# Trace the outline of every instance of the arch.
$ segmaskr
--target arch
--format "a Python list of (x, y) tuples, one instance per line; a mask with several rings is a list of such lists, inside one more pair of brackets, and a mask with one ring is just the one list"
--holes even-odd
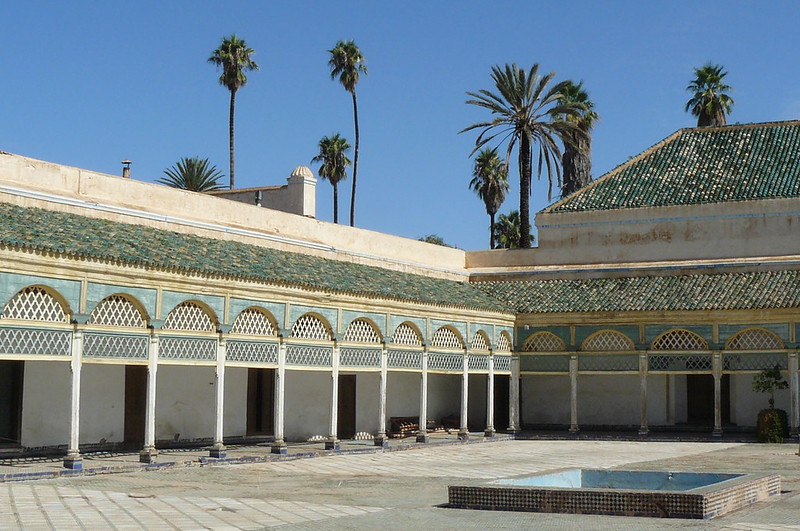
[(333, 334), (331, 326), (323, 316), (313, 313), (307, 313), (300, 316), (291, 327), (291, 331), (289, 337), (293, 338), (302, 339), (322, 340), (333, 341)]
[(653, 341), (651, 345), (651, 350), (668, 351), (687, 351), (708, 350), (708, 344), (706, 340), (696, 333), (686, 329), (672, 329), (657, 336)]
[(566, 345), (564, 341), (552, 332), (545, 331), (541, 331), (533, 334), (527, 338), (523, 345), (522, 350), (526, 352), (561, 352), (566, 350)]
[(503, 329), (498, 336), (496, 344), (495, 351), (500, 352), (511, 352), (511, 347), (512, 341), (509, 333), (504, 330)]
[(431, 338), (431, 346), (434, 347), (452, 349), (465, 349), (464, 341), (459, 332), (454, 328), (448, 325), (440, 327)]
[(477, 330), (473, 336), (470, 345), (470, 350), (486, 351), (490, 350), (490, 342), (488, 336), (485, 331), (481, 330)]
[(771, 331), (761, 327), (751, 327), (738, 332), (729, 338), (725, 345), (725, 350), (777, 350), (785, 348), (784, 342), (778, 335)]
[(6, 304), (0, 317), (5, 319), (28, 320), (61, 323), (70, 323), (70, 316), (69, 305), (58, 292), (46, 286), (38, 285), (33, 285), (24, 288), (17, 292)]
[(343, 335), (343, 342), (366, 343), (382, 343), (382, 336), (378, 327), (373, 321), (367, 318), (356, 318), (348, 326)]
[(580, 346), (580, 350), (585, 351), (602, 351), (606, 352), (617, 351), (631, 351), (635, 350), (635, 344), (628, 336), (618, 331), (608, 329), (596, 332), (587, 337)]
[(397, 326), (392, 337), (392, 343), (396, 345), (419, 346), (423, 346), (423, 336), (415, 324), (411, 322), (406, 321)]
[(133, 297), (125, 294), (113, 294), (106, 297), (97, 304), (91, 313), (87, 324), (92, 324), (110, 326), (133, 328), (145, 328), (147, 325), (147, 314), (140, 302)]
[(267, 336), (276, 336), (278, 328), (276, 320), (268, 310), (257, 306), (251, 306), (243, 310), (237, 315), (232, 324), (230, 332), (232, 334)]
[(171, 310), (165, 319), (162, 328), (164, 330), (196, 331), (200, 332), (215, 332), (217, 329), (217, 321), (216, 316), (212, 309), (200, 301), (184, 301)]

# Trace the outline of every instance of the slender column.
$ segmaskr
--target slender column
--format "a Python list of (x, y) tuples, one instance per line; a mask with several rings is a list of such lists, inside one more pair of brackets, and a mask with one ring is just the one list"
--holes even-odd
[(148, 366), (145, 413), (145, 429), (144, 446), (139, 455), (139, 461), (143, 463), (154, 463), (157, 456), (157, 451), (155, 447), (155, 419), (157, 371), (159, 351), (159, 336), (151, 332), (148, 353)]
[(70, 364), (71, 374), (70, 426), (70, 437), (67, 454), (63, 461), (63, 466), (69, 469), (78, 470), (82, 469), (82, 458), (79, 451), (80, 407), (81, 373), (82, 361), (83, 331), (78, 329), (76, 325), (73, 331), (71, 350), (71, 360)]
[(722, 367), (722, 352), (712, 352), (712, 371), (714, 383), (714, 427), (711, 435), (715, 437), (720, 437), (723, 435), (721, 415), (721, 389)]
[(427, 432), (427, 398), (428, 392), (427, 388), (428, 378), (428, 349), (425, 347), (422, 354), (422, 365), (420, 389), (420, 410), (418, 432), (416, 439), (417, 442), (422, 443), (427, 443), (429, 439)]
[(325, 443), (325, 450), (339, 450), (339, 441), (337, 437), (338, 425), (338, 387), (339, 357), (340, 349), (338, 344), (333, 347), (332, 359), (331, 382), (331, 405), (330, 410), (329, 433), (328, 439)]
[(798, 428), (800, 424), (800, 392), (798, 380), (800, 380), (798, 372), (798, 355), (797, 351), (789, 352), (788, 359), (789, 380), (790, 390), (790, 416), (789, 421), (790, 435), (794, 437), (798, 437)]
[(577, 396), (578, 364), (577, 354), (571, 354), (569, 362), (570, 392), (570, 423), (569, 432), (575, 434), (579, 432), (578, 421)]
[(648, 392), (647, 388), (648, 368), (648, 359), (646, 351), (639, 354), (640, 397), (640, 421), (639, 436), (647, 436), (649, 432), (648, 419)]
[(388, 439), (386, 433), (387, 394), (387, 379), (388, 373), (387, 369), (388, 363), (388, 353), (385, 344), (382, 349), (380, 361), (379, 399), (379, 409), (378, 430), (377, 435), (374, 441), (374, 446), (388, 447)]
[(487, 391), (487, 424), (484, 433), (484, 437), (492, 437), (495, 435), (494, 420), (494, 353), (490, 352), (488, 359)]
[(287, 446), (285, 442), (284, 424), (285, 412), (285, 375), (286, 345), (281, 339), (278, 349), (278, 367), (275, 373), (275, 388), (274, 411), (274, 440), (271, 449), (271, 453), (280, 454), (287, 454)]
[(518, 353), (512, 353), (510, 364), (511, 372), (509, 390), (509, 421), (508, 432), (515, 433), (520, 431), (520, 417), (519, 413), (520, 393), (520, 358)]
[(220, 335), (217, 351), (217, 361), (215, 375), (215, 390), (216, 394), (215, 407), (215, 433), (214, 444), (209, 452), (210, 457), (217, 458), (223, 458), (227, 455), (223, 440), (223, 436), (224, 428), (223, 424), (224, 410), (224, 393), (225, 371), (226, 345), (226, 340)]
[(468, 402), (469, 360), (468, 353), (465, 351), (463, 355), (462, 372), (461, 401), (461, 409), (460, 428), (458, 434), (458, 440), (469, 440), (468, 419)]

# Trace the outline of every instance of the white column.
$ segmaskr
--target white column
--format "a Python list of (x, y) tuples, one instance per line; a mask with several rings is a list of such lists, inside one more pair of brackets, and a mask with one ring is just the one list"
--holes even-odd
[(218, 458), (222, 458), (226, 457), (226, 449), (223, 442), (223, 436), (224, 428), (223, 424), (224, 412), (224, 393), (225, 371), (226, 345), (226, 341), (220, 333), (217, 350), (217, 359), (215, 377), (215, 434), (214, 443), (209, 453), (210, 457)]
[(458, 434), (458, 440), (466, 440), (469, 438), (468, 421), (468, 404), (469, 358), (466, 349), (463, 354), (462, 369), (461, 402), (460, 428)]
[(638, 434), (641, 436), (645, 436), (649, 434), (648, 417), (648, 392), (647, 388), (648, 368), (648, 359), (646, 351), (639, 354), (640, 398), (640, 426)]
[(578, 359), (576, 354), (571, 354), (569, 361), (570, 393), (570, 422), (569, 433), (576, 433), (579, 431), (578, 422), (577, 396), (578, 374)]
[(145, 430), (144, 445), (139, 457), (139, 461), (145, 463), (154, 463), (157, 455), (155, 445), (155, 425), (156, 393), (157, 373), (159, 350), (159, 337), (155, 333), (151, 333), (148, 352), (148, 367), (146, 397), (145, 416)]
[(71, 371), (70, 427), (70, 436), (67, 454), (64, 459), (63, 466), (70, 469), (77, 470), (82, 469), (82, 460), (79, 450), (80, 408), (81, 373), (82, 361), (83, 331), (78, 329), (76, 324), (72, 334), (71, 357), (70, 367)]
[(285, 441), (284, 425), (285, 413), (285, 376), (286, 370), (285, 366), (286, 354), (286, 345), (282, 339), (278, 346), (278, 366), (275, 375), (274, 421), (274, 440), (271, 449), (271, 453), (280, 454), (287, 454), (287, 447)]
[(377, 435), (374, 441), (375, 446), (379, 446), (384, 447), (388, 446), (388, 441), (386, 433), (387, 394), (388, 358), (388, 352), (385, 345), (382, 348), (380, 363), (379, 398), (379, 414)]
[(495, 435), (494, 420), (494, 353), (490, 352), (488, 359), (487, 391), (487, 424), (484, 433), (484, 437), (492, 437)]
[(339, 450), (339, 441), (337, 437), (338, 425), (338, 381), (340, 349), (337, 343), (333, 348), (332, 355), (331, 386), (331, 401), (329, 425), (329, 434), (328, 439), (325, 443), (325, 450)]
[(511, 372), (509, 390), (509, 422), (508, 431), (514, 433), (520, 431), (520, 417), (519, 413), (520, 393), (520, 358), (518, 353), (512, 353), (510, 364)]
[(798, 354), (796, 350), (788, 354), (789, 386), (790, 384), (790, 413), (789, 417), (790, 436), (798, 437), (798, 428), (800, 424), (800, 392), (798, 380), (800, 380), (798, 372)]
[(712, 352), (712, 371), (714, 383), (714, 427), (712, 432), (712, 436), (719, 437), (723, 435), (722, 425), (721, 404), (721, 389), (722, 367), (722, 352)]
[(422, 355), (421, 381), (420, 384), (420, 409), (418, 433), (416, 439), (417, 442), (422, 443), (428, 443), (427, 426), (427, 400), (428, 362), (428, 350), (425, 346)]

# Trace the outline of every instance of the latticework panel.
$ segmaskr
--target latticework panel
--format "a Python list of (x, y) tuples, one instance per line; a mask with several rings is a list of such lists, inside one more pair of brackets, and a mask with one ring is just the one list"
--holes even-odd
[(244, 335), (271, 336), (275, 336), (276, 332), (275, 328), (267, 315), (261, 310), (254, 308), (247, 308), (240, 313), (233, 322), (230, 333)]
[(94, 308), (87, 324), (92, 324), (121, 327), (136, 328), (146, 328), (145, 318), (132, 302), (124, 296), (116, 295), (112, 295), (104, 299)]
[(387, 364), (388, 368), (395, 369), (416, 369), (418, 370), (422, 368), (422, 351), (398, 350), (389, 350), (388, 353)]
[(566, 350), (566, 346), (563, 340), (551, 332), (537, 332), (526, 339), (522, 350), (526, 352), (561, 352)]
[(84, 334), (83, 351), (83, 355), (89, 358), (134, 359), (144, 360), (148, 359), (148, 353), (149, 337), (145, 336), (98, 334), (88, 332)]
[(639, 364), (638, 355), (634, 354), (630, 355), (613, 355), (592, 354), (588, 355), (578, 355), (578, 370), (584, 372), (604, 372), (633, 371), (638, 372), (639, 368)]
[(512, 356), (508, 355), (502, 355), (494, 354), (494, 369), (495, 373), (505, 373), (511, 371), (511, 362)]
[(68, 323), (68, 317), (61, 304), (49, 293), (45, 289), (38, 287), (32, 286), (24, 289), (17, 293), (6, 305), (2, 314), (2, 318), (7, 319), (27, 320), (64, 323)]
[(428, 370), (435, 370), (457, 372), (463, 371), (463, 366), (464, 356), (460, 354), (430, 352), (428, 360)]
[(736, 371), (759, 372), (765, 369), (771, 369), (777, 367), (783, 370), (788, 370), (788, 355), (785, 353), (747, 353), (725, 354), (723, 358), (723, 369), (727, 371)]
[(648, 358), (648, 370), (651, 372), (663, 371), (664, 372), (710, 372), (712, 368), (712, 355), (703, 353), (705, 354), (650, 354)]
[(0, 354), (15, 355), (71, 356), (71, 349), (72, 333), (68, 331), (62, 331), (22, 328), (0, 328)]
[(396, 328), (392, 338), (392, 343), (396, 345), (418, 346), (422, 346), (422, 339), (416, 330), (410, 325), (406, 323), (402, 323)]
[(381, 357), (382, 349), (373, 349), (342, 347), (340, 350), (340, 366), (344, 367), (361, 368), (380, 368)]
[(321, 367), (332, 367), (332, 347), (318, 346), (287, 345), (286, 360), (287, 365)]
[(217, 341), (214, 339), (166, 337), (160, 337), (159, 357), (163, 359), (180, 360), (209, 361), (216, 360), (217, 348)]
[(526, 355), (520, 357), (520, 370), (530, 372), (541, 372), (545, 373), (554, 372), (569, 373), (569, 355)]
[(208, 332), (214, 332), (215, 328), (214, 323), (206, 311), (197, 304), (189, 301), (180, 304), (173, 309), (168, 315), (164, 322), (162, 329), (167, 330), (178, 330)]
[(605, 330), (594, 334), (584, 340), (581, 346), (581, 350), (585, 351), (602, 352), (631, 351), (636, 349), (632, 340), (623, 334), (612, 330)]
[(343, 336), (343, 341), (347, 342), (368, 343), (381, 343), (381, 337), (369, 321), (362, 319), (356, 319), (350, 323)]
[(486, 334), (478, 330), (474, 335), (470, 344), (470, 350), (480, 350), (484, 351), (489, 350), (489, 344)]
[(695, 333), (684, 329), (676, 329), (662, 334), (653, 341), (652, 350), (665, 351), (681, 351), (708, 350), (708, 344), (702, 337)]
[(306, 314), (302, 316), (296, 321), (292, 327), (290, 337), (301, 339), (324, 340), (329, 341), (333, 339), (330, 332), (322, 321), (313, 315)]
[(459, 349), (463, 349), (464, 347), (463, 343), (456, 333), (451, 328), (443, 327), (437, 330), (433, 335), (431, 339), (431, 347), (436, 348)]
[(470, 371), (488, 371), (489, 367), (489, 356), (482, 354), (474, 354), (470, 353), (468, 356), (468, 365)]
[(775, 334), (763, 328), (750, 328), (737, 333), (728, 340), (725, 347), (728, 350), (769, 350), (784, 349), (784, 342)]
[(498, 352), (511, 352), (511, 342), (509, 336), (504, 332), (499, 334), (496, 342), (496, 346), (495, 351)]
[(227, 341), (226, 358), (227, 361), (259, 364), (267, 364), (274, 365), (278, 363), (278, 345), (276, 342), (258, 341), (244, 341), (231, 339)]

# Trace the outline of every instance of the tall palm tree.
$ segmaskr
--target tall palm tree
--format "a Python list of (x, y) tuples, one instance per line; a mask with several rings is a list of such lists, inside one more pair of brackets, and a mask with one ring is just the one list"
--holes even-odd
[(726, 125), (726, 114), (729, 114), (735, 101), (726, 93), (733, 89), (722, 81), (727, 74), (723, 69), (723, 65), (714, 65), (707, 63), (702, 67), (694, 69), (695, 78), (686, 88), (692, 95), (685, 105), (685, 111), (689, 111), (698, 118), (697, 127)]
[[(494, 228), (496, 243), (496, 248), (507, 249), (521, 248), (522, 239), (521, 218), (519, 210), (513, 210), (507, 215), (501, 214)], [(529, 240), (533, 240), (533, 235), (528, 233)]]
[(346, 153), (351, 147), (347, 140), (338, 133), (330, 137), (326, 136), (321, 139), (318, 144), (319, 152), (311, 161), (313, 163), (318, 162), (322, 163), (318, 171), (320, 177), (329, 181), (333, 187), (333, 217), (334, 223), (338, 223), (338, 183), (346, 177), (346, 168), (352, 164)]
[(207, 61), (223, 68), (218, 82), (230, 91), (229, 122), (229, 147), (230, 159), (229, 166), (230, 188), (233, 189), (235, 185), (234, 172), (235, 161), (234, 152), (234, 128), (235, 100), (237, 91), (248, 82), (245, 72), (260, 69), (252, 58), (255, 51), (247, 46), (244, 40), (238, 38), (234, 33), (229, 36), (223, 38), (219, 47), (213, 51)]
[(575, 104), (559, 104), (559, 97), (565, 81), (548, 87), (555, 75), (555, 71), (543, 76), (539, 75), (539, 64), (534, 64), (530, 71), (521, 70), (515, 63), (492, 67), (491, 76), (497, 90), (497, 94), (482, 89), (478, 93), (466, 92), (471, 98), (466, 103), (488, 109), (493, 116), (491, 121), (475, 123), (462, 130), (461, 133), (475, 129), (481, 129), (472, 153), (499, 136), (501, 141), (507, 141), (506, 164), (514, 148), (519, 142), (520, 202), (520, 211), (522, 234), (520, 248), (530, 248), (530, 198), (533, 148), (535, 144), (538, 153), (537, 176), (541, 178), (542, 169), (546, 168), (549, 181), (548, 198), (552, 196), (553, 176), (559, 186), (561, 182), (560, 165), (561, 153), (556, 139), (579, 129), (570, 121), (554, 119), (558, 115), (579, 115), (579, 109)]
[(354, 118), (355, 138), (352, 187), (350, 209), (350, 226), (354, 226), (355, 201), (360, 137), (359, 132), (357, 100), (356, 95), (356, 86), (362, 74), (367, 75), (367, 69), (363, 55), (353, 40), (337, 42), (336, 46), (327, 52), (331, 53), (328, 63), (332, 80), (338, 78), (345, 90), (350, 93), (352, 97)]
[(474, 191), (485, 204), (486, 211), (490, 218), (490, 248), (494, 250), (494, 236), (495, 216), (505, 199), (505, 195), (509, 188), (507, 177), (507, 166), (499, 156), (496, 148), (487, 149), (478, 152), (473, 168), (473, 177), (469, 184), (470, 189)]
[(577, 104), (580, 108), (578, 115), (567, 115), (559, 118), (575, 123), (582, 133), (569, 132), (564, 140), (564, 152), (562, 156), (563, 179), (562, 188), (562, 198), (587, 185), (592, 180), (591, 169), (592, 164), (591, 155), (591, 131), (599, 116), (594, 110), (594, 104), (589, 98), (588, 92), (583, 89), (583, 81), (577, 84), (568, 80), (566, 85), (562, 88), (558, 103), (565, 104)]
[(164, 170), (165, 177), (160, 178), (157, 182), (175, 188), (192, 191), (201, 192), (220, 190), (225, 188), (218, 180), (224, 176), (221, 172), (217, 170), (216, 166), (210, 165), (207, 158), (201, 159), (198, 157), (182, 157), (177, 163), (170, 168)]

